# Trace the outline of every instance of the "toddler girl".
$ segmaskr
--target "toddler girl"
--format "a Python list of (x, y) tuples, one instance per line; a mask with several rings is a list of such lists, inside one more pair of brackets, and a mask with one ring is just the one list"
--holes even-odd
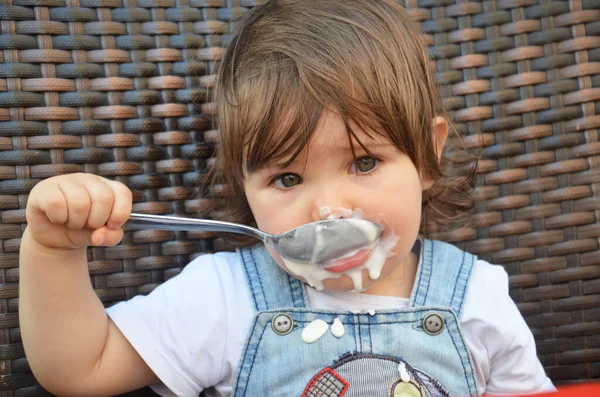
[(276, 0), (249, 11), (221, 62), (216, 94), (220, 137), (217, 169), (230, 190), (222, 219), (252, 225), (274, 235), (322, 219), (357, 218), (370, 220), (384, 228), (378, 245), (326, 263), (300, 264), (283, 259), (272, 248), (247, 237), (230, 237), (239, 250), (199, 256), (178, 275), (145, 297), (138, 297), (105, 310), (88, 282), (85, 246), (118, 244), (131, 209), (131, 193), (124, 185), (92, 175), (78, 174), (51, 178), (38, 184), (31, 193), (27, 209), (28, 226), (23, 238), (21, 257), (21, 331), (31, 368), (44, 386), (58, 395), (111, 395), (151, 384), (160, 395), (197, 396), (202, 391), (215, 396), (456, 396), (534, 392), (554, 389), (538, 360), (532, 335), (509, 295), (506, 272), (446, 243), (423, 238), (430, 233), (457, 223), (471, 206), (469, 177), (449, 178), (450, 160), (442, 156), (449, 128), (421, 36), (401, 8), (392, 0)]

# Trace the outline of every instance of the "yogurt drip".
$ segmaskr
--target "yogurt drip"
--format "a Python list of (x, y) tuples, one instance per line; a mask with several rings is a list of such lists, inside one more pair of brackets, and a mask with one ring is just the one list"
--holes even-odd
[(320, 339), (328, 330), (329, 326), (323, 319), (318, 319), (311, 322), (301, 333), (301, 337), (304, 342), (308, 344), (313, 343)]
[(338, 316), (334, 321), (334, 322), (331, 327), (331, 332), (334, 336), (338, 338), (342, 337), (345, 333), (345, 329)]
[(410, 375), (407, 370), (406, 365), (404, 362), (401, 362), (398, 367), (399, 374), (402, 381), (406, 383), (410, 382), (411, 378)]
[[(380, 277), (381, 271), (387, 259), (392, 255), (392, 251), (396, 245), (399, 239), (392, 230), (389, 235), (381, 239), (372, 247), (364, 247), (372, 249), (371, 255), (366, 262), (359, 266), (341, 273), (329, 271), (320, 264), (314, 263), (303, 263), (290, 260), (286, 258), (282, 258), (287, 268), (296, 276), (302, 277), (311, 286), (319, 290), (324, 289), (323, 280), (328, 279), (335, 279), (341, 277), (344, 273), (352, 279), (355, 293), (363, 291), (362, 280), (362, 273), (363, 269), (367, 270), (370, 278), (375, 281)], [(320, 212), (321, 216), (331, 219), (335, 219), (350, 214), (352, 215), (349, 219), (365, 220), (364, 213), (361, 209), (352, 210), (344, 209), (339, 209), (334, 215), (330, 207), (323, 207)], [(319, 233), (317, 233), (317, 245), (327, 244), (319, 238)], [(364, 229), (361, 222), (357, 222), (356, 227)], [(355, 255), (358, 251), (358, 250), (347, 255), (347, 257)]]

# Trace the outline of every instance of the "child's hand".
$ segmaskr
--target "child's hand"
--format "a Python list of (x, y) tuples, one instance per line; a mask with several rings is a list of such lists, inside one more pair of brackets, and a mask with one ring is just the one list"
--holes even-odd
[(132, 195), (130, 190), (121, 183), (113, 181), (91, 174), (77, 173), (49, 178), (37, 184), (30, 193), (27, 205), (26, 214), (29, 232), (34, 240), (40, 244), (51, 248), (66, 249), (73, 249), (85, 247), (89, 245), (104, 246), (111, 246), (119, 243), (123, 236), (122, 226), (128, 218), (132, 209)]

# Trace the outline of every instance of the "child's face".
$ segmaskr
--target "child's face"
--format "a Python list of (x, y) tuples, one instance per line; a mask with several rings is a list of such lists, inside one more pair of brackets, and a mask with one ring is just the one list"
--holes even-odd
[[(250, 206), (259, 228), (269, 233), (279, 234), (304, 224), (324, 219), (329, 213), (322, 208), (330, 206), (332, 215), (347, 216), (348, 210), (360, 209), (364, 212), (365, 218), (381, 222), (385, 226), (384, 237), (393, 233), (398, 239), (377, 280), (372, 280), (366, 270), (362, 270), (362, 287), (368, 292), (385, 295), (396, 295), (398, 290), (410, 293), (416, 267), (416, 257), (410, 253), (418, 235), (421, 213), (421, 202), (423, 189), (430, 185), (430, 181), (422, 179), (410, 159), (382, 136), (371, 133), (372, 138), (355, 128), (358, 137), (374, 156), (370, 156), (356, 143), (354, 148), (358, 161), (354, 160), (343, 120), (339, 115), (330, 111), (324, 111), (308, 148), (291, 165), (284, 167), (273, 164), (245, 175), (245, 192)], [(346, 273), (340, 277), (323, 280), (324, 288), (333, 291), (348, 291), (354, 289), (354, 283)], [(282, 268), (292, 274), (277, 253), (270, 249), (271, 255)]]

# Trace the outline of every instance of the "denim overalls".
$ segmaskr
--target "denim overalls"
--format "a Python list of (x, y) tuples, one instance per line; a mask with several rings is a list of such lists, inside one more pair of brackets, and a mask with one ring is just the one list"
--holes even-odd
[[(353, 313), (349, 311), (315, 310), (308, 308), (303, 284), (280, 269), (262, 244), (249, 248), (238, 250), (248, 280), (252, 303), (256, 312), (245, 347), (242, 352), (232, 396), (279, 396), (283, 397), (326, 396), (403, 396), (407, 397), (468, 396), (477, 394), (471, 359), (460, 330), (459, 322), (475, 257), (443, 242), (422, 239), (418, 270), (408, 308), (399, 310), (380, 310), (375, 313)], [(331, 328), (316, 342), (307, 345), (301, 338), (302, 330), (314, 320), (321, 319), (331, 326), (338, 317), (346, 333), (338, 338), (332, 334)]]

